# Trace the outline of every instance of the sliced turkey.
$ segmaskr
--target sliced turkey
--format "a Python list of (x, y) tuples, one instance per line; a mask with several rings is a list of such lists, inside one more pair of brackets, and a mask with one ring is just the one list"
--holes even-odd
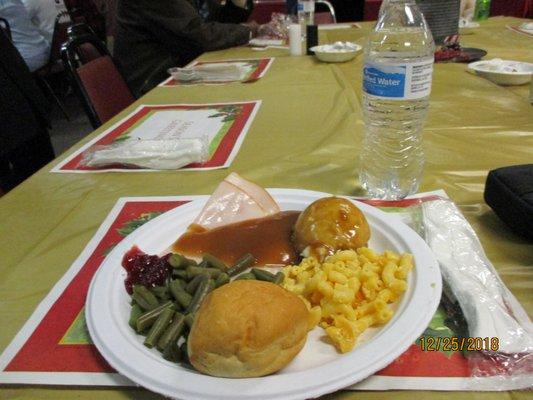
[(265, 189), (243, 178), (236, 173), (231, 173), (224, 181), (220, 183), (200, 213), (193, 222), (193, 224), (208, 230), (218, 227), (239, 222), (250, 219), (262, 218), (280, 212), (280, 208), (275, 201)]

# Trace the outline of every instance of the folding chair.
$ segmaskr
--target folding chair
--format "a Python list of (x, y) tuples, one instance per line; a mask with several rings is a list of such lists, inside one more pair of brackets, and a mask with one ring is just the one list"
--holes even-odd
[(4, 34), (5, 34), (7, 38), (11, 41), (12, 41), (12, 38), (10, 26), (7, 20), (3, 18), (0, 18), (0, 31)]
[[(71, 39), (64, 44), (61, 51), (63, 62), (70, 75), (76, 92), (93, 127), (97, 128), (135, 101), (134, 97), (110, 55), (106, 47), (95, 35), (85, 34)], [(94, 58), (87, 62), (83, 63), (83, 45), (91, 45), (99, 53), (99, 57)]]
[[(337, 23), (337, 21), (334, 7), (329, 1), (325, 0), (315, 0), (315, 24), (319, 25), (322, 24), (326, 24)], [(328, 10), (325, 12), (316, 12), (319, 7), (320, 6), (324, 7)]]
[(68, 40), (67, 31), (68, 27), (72, 25), (72, 22), (69, 14), (66, 10), (57, 15), (55, 20), (54, 29), (50, 51), (50, 55), (48, 63), (38, 70), (33, 73), (41, 87), (47, 94), (53, 98), (55, 102), (61, 110), (66, 119), (69, 120), (69, 117), (57, 94), (53, 90), (49, 82), (50, 76), (62, 73), (64, 69), (61, 59), (61, 45)]

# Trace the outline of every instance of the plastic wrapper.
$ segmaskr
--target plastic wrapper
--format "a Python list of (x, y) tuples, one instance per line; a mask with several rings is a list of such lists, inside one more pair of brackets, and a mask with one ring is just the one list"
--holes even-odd
[(266, 24), (260, 26), (258, 34), (259, 37), (263, 38), (282, 39), (287, 40), (289, 36), (289, 28), (290, 24), (297, 22), (293, 16), (288, 15), (280, 13), (272, 13), (270, 22)]
[(171, 170), (178, 169), (192, 163), (208, 161), (208, 138), (206, 136), (199, 138), (193, 138), (141, 140), (133, 138), (107, 145), (91, 147), (84, 155), (80, 163), (82, 166), (95, 167), (95, 168), (117, 164), (140, 168), (164, 170)]
[(195, 83), (204, 81), (207, 82), (215, 82), (238, 81), (244, 79), (249, 72), (249, 68), (246, 67), (246, 63), (212, 63), (214, 64), (196, 65), (190, 67), (180, 68), (175, 67), (168, 70), (169, 74), (176, 80), (182, 82), (191, 82)]
[(439, 262), (443, 277), (448, 287), (448, 296), (457, 300), (468, 326), (468, 337), (477, 339), (483, 350), (471, 351), (466, 353), (473, 378), (479, 378), (479, 389), (482, 391), (485, 378), (489, 379), (492, 387), (496, 386), (501, 390), (533, 387), (533, 326), (526, 312), (500, 279), (496, 271), (486, 256), (474, 231), (453, 202), (446, 199), (441, 199), (423, 203), (419, 206), (422, 210), (422, 221), (418, 221), (418, 231), (422, 234)]

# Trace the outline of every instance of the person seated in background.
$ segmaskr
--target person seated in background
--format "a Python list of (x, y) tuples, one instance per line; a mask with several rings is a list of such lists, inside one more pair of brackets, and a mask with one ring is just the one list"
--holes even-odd
[(61, 12), (67, 11), (66, 7), (63, 0), (21, 0), (25, 7), (32, 22), (37, 28), (43, 37), (51, 44), (57, 15)]
[(54, 158), (54, 153), (47, 129), (49, 122), (48, 115), (50, 105), (37, 85), (27, 66), (19, 53), (7, 36), (0, 32), (0, 191), (7, 192), (27, 178)]
[(463, 19), (467, 21), (472, 21), (473, 19), (475, 10), (476, 2), (475, 0), (461, 0), (460, 5), (460, 19)]
[(53, 35), (56, 17), (60, 12), (67, 11), (63, 0), (21, 0), (25, 7), (32, 22), (37, 28), (43, 37), (51, 44)]
[[(328, 0), (334, 8), (337, 22), (348, 22), (361, 21), (363, 20), (363, 16), (365, 1), (363, 0)], [(286, 0), (286, 10), (289, 15), (297, 16), (298, 6), (298, 0)], [(325, 11), (326, 7), (319, 8), (319, 5), (315, 4), (315, 12)]]
[[(29, 68), (32, 72), (42, 67), (48, 62), (50, 54), (50, 45), (33, 24), (28, 13), (21, 0), (0, 0), (0, 16), (9, 22), (13, 43)], [(5, 56), (1, 53), (0, 58)]]
[(213, 0), (119, 0), (117, 6), (117, 25), (114, 49), (114, 55), (120, 66), (128, 84), (137, 97), (154, 87), (168, 76), (167, 69), (171, 67), (184, 66), (204, 52), (245, 44), (257, 34), (258, 23), (244, 23), (250, 14), (253, 6), (252, 0), (227, 0), (224, 6)]

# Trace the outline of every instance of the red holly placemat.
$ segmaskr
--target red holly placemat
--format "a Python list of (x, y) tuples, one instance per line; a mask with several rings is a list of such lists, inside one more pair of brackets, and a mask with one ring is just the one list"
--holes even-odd
[(236, 156), (262, 101), (243, 102), (208, 104), (141, 105), (137, 109), (71, 154), (52, 169), (51, 172), (64, 172), (87, 173), (116, 171), (125, 172), (153, 171), (155, 170), (128, 167), (119, 165), (98, 168), (85, 166), (81, 164), (84, 152), (96, 146), (108, 145), (125, 140), (160, 139), (179, 139), (200, 138), (208, 141), (208, 160), (203, 163), (190, 164), (180, 169), (184, 171), (189, 170), (209, 170), (229, 167)]
[(187, 86), (201, 84), (222, 84), (236, 82), (247, 83), (255, 81), (263, 77), (270, 67), (274, 60), (274, 58), (263, 58), (259, 59), (236, 59), (213, 61), (195, 61), (186, 66), (190, 67), (202, 65), (225, 64), (231, 65), (231, 64), (243, 66), (245, 68), (249, 70), (242, 79), (235, 81), (215, 81), (203, 80), (200, 82), (195, 81), (191, 82), (180, 82), (170, 77), (161, 83), (158, 87), (166, 87)]

